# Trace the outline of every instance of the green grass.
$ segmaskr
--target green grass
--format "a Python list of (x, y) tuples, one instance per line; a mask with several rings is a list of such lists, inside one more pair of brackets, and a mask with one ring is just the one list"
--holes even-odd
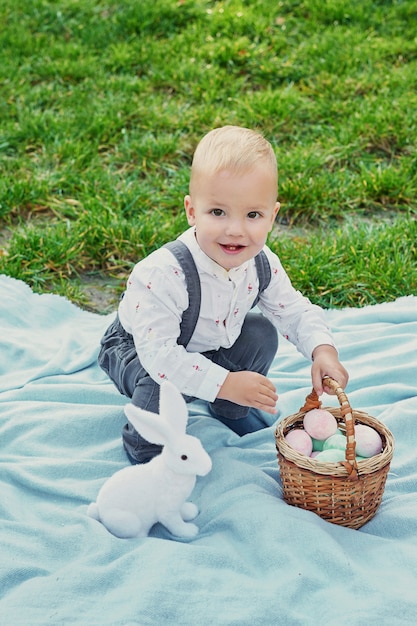
[(291, 279), (303, 293), (310, 294), (316, 303), (326, 307), (360, 306), (390, 300), (404, 295), (417, 294), (416, 268), (417, 250), (417, 221), (413, 217), (396, 218), (389, 226), (383, 223), (350, 222), (343, 227), (338, 227), (329, 235), (318, 232), (308, 236), (301, 236), (295, 239), (274, 239), (271, 245), (279, 254), (283, 263), (288, 268)]
[[(127, 272), (137, 260), (176, 235), (186, 226), (182, 208), (193, 150), (201, 136), (214, 126), (230, 123), (258, 128), (272, 142), (279, 162), (281, 219), (290, 226), (278, 241), (271, 237), (271, 246), (278, 251), (296, 287), (322, 306), (361, 306), (417, 292), (416, 224), (417, 202), (417, 40), (415, 30), (417, 7), (414, 0), (287, 0), (233, 0), (221, 2), (192, 0), (0, 0), (0, 121), (0, 242), (0, 271), (27, 281), (35, 290), (62, 293), (85, 307), (90, 305), (80, 285), (85, 274), (97, 273), (113, 283), (116, 296), (122, 289)], [(294, 237), (301, 227), (303, 236)]]

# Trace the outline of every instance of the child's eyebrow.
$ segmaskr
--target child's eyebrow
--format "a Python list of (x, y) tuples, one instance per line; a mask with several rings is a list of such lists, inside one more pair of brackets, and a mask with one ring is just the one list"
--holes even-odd
[(227, 205), (220, 201), (219, 201), (215, 198), (210, 198), (208, 203), (214, 206), (221, 207), (227, 207)]
[(252, 212), (256, 211), (259, 212), (267, 210), (267, 207), (263, 206), (255, 206), (247, 209), (248, 212)]

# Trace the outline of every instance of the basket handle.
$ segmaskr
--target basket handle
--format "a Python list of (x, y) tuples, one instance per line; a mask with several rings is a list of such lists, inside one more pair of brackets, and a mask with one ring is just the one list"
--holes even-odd
[[(347, 439), (345, 455), (345, 461), (341, 462), (347, 470), (350, 480), (357, 480), (358, 478), (356, 455), (355, 454), (356, 443), (354, 435), (354, 420), (352, 410), (346, 394), (337, 381), (326, 375), (323, 379), (323, 384), (331, 388), (337, 396), (340, 406), (341, 413), (346, 427), (346, 439)], [(315, 408), (321, 408), (321, 403), (314, 389), (306, 398), (305, 404), (300, 410), (300, 412), (306, 412)]]

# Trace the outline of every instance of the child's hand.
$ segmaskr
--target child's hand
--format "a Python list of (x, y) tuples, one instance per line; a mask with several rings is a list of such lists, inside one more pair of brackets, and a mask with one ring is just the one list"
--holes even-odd
[(242, 371), (238, 372), (229, 372), (217, 396), (220, 399), (226, 399), (242, 406), (246, 406), (259, 409), (271, 414), (275, 414), (278, 397), (275, 387), (271, 381), (263, 375), (256, 372), (248, 371)]
[(334, 395), (335, 392), (330, 388), (323, 385), (322, 380), (324, 376), (328, 376), (336, 380), (343, 389), (346, 387), (349, 377), (347, 371), (340, 362), (338, 358), (337, 352), (331, 345), (321, 345), (316, 347), (313, 353), (312, 378), (313, 387), (319, 397), (324, 392)]

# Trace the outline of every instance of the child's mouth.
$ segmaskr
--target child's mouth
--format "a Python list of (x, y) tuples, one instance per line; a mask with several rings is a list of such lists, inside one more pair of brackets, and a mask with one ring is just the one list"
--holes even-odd
[(234, 254), (240, 252), (244, 247), (243, 245), (233, 244), (220, 244), (220, 245), (224, 252), (231, 254)]

